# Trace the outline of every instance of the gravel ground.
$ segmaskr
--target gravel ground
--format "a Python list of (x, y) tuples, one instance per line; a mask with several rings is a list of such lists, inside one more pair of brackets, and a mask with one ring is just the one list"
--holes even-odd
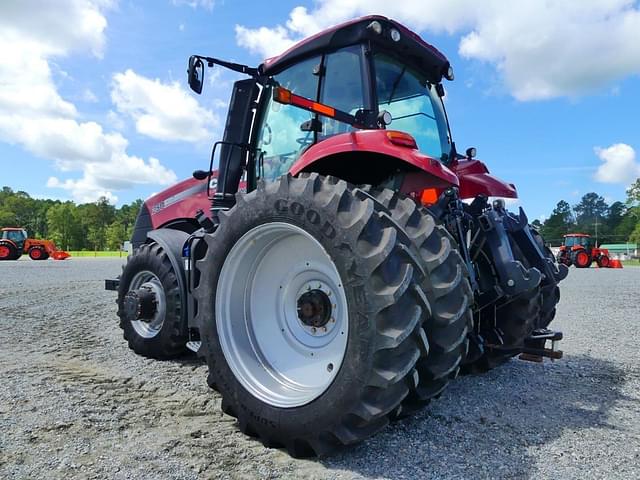
[(564, 360), (541, 365), (516, 360), (487, 374), (457, 379), (441, 398), (413, 418), (393, 424), (371, 440), (324, 460), (295, 460), (282, 451), (268, 449), (238, 432), (233, 419), (219, 412), (220, 397), (205, 386), (206, 367), (193, 357), (166, 363), (136, 357), (125, 345), (115, 317), (114, 293), (103, 291), (103, 279), (119, 273), (121, 259), (73, 259), (63, 262), (35, 262), (25, 259), (15, 262), (0, 262), (0, 367), (3, 383), (0, 393), (0, 478), (328, 478), (339, 479), (368, 478), (640, 478), (640, 356), (638, 345), (640, 267), (617, 270), (572, 270), (562, 289), (563, 298), (554, 325), (565, 332)]

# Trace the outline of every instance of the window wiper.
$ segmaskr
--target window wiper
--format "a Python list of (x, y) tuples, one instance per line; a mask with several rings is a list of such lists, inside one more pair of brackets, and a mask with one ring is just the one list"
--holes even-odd
[(400, 73), (397, 78), (394, 82), (387, 104), (390, 104), (393, 98), (395, 92), (399, 83), (403, 76), (406, 70), (406, 66), (403, 66), (403, 67)]

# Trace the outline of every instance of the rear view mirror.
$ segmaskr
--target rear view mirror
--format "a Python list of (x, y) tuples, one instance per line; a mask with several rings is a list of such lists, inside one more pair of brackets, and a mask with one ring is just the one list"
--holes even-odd
[(196, 56), (191, 56), (189, 59), (188, 78), (188, 82), (191, 89), (199, 95), (202, 91), (204, 80), (204, 64), (202, 60)]

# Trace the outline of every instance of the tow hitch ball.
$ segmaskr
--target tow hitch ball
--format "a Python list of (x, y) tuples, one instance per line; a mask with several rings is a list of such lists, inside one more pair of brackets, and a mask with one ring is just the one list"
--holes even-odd
[[(550, 358), (552, 361), (563, 357), (563, 352), (558, 349), (558, 343), (562, 340), (563, 336), (562, 332), (545, 329), (538, 329), (533, 332), (532, 335), (525, 340), (521, 355), (518, 357), (522, 360), (531, 361), (541, 363), (544, 357)], [(551, 341), (551, 348), (546, 348), (546, 341)]]

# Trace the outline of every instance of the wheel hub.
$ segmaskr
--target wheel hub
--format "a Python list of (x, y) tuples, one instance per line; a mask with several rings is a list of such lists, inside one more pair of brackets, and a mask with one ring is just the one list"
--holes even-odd
[(327, 293), (319, 289), (314, 289), (302, 294), (298, 299), (297, 304), (298, 317), (304, 325), (317, 328), (325, 326), (330, 320), (332, 311), (331, 302)]
[(132, 321), (140, 320), (146, 322), (151, 322), (156, 314), (158, 302), (153, 291), (149, 288), (143, 287), (134, 291), (130, 291), (125, 295), (124, 302), (124, 308), (127, 318)]
[(144, 338), (154, 338), (161, 330), (163, 325), (166, 312), (167, 304), (165, 293), (161, 282), (157, 275), (152, 272), (146, 270), (141, 271), (134, 275), (129, 285), (129, 291), (124, 295), (122, 307), (126, 317), (130, 322), (137, 334)]

